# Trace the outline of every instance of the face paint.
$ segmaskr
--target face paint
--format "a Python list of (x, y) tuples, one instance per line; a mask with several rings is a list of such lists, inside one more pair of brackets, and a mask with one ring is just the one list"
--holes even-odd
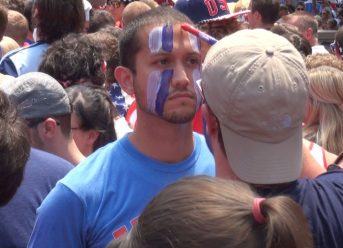
[(197, 106), (197, 110), (200, 107), (203, 101), (203, 98), (202, 93), (200, 87), (200, 71), (199, 69), (195, 69), (193, 72), (192, 76), (193, 78), (195, 94), (196, 94)]
[(200, 39), (196, 36), (188, 32), (188, 34), (191, 46), (192, 46), (192, 49), (196, 52), (200, 53), (201, 46), (199, 45), (201, 44)]
[(148, 84), (147, 100), (148, 108), (150, 111), (159, 115), (162, 116), (165, 102), (169, 94), (170, 82), (171, 79), (173, 75), (173, 70), (169, 69), (161, 72), (159, 71), (155, 71), (153, 72), (149, 75)]
[(152, 53), (156, 53), (162, 50), (166, 52), (171, 52), (173, 48), (173, 26), (168, 24), (161, 27), (157, 27), (151, 30), (149, 34), (149, 48), (151, 52)]

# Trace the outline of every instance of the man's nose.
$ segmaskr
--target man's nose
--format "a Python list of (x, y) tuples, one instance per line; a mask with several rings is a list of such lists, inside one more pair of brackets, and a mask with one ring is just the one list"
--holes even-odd
[(171, 81), (171, 85), (175, 88), (184, 88), (188, 86), (191, 82), (190, 79), (187, 74), (186, 69), (182, 63), (177, 63), (175, 67), (174, 66), (174, 71), (173, 76)]

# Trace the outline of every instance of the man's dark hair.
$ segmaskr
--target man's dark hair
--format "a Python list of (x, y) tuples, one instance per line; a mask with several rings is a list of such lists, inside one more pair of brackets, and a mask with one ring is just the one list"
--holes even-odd
[(22, 120), (18, 119), (15, 109), (10, 103), (5, 93), (0, 90), (0, 156), (1, 160), (0, 167), (0, 206), (3, 206), (9, 202), (16, 192), (23, 178), (24, 171), (26, 162), (27, 162), (30, 152), (30, 137), (26, 126)]
[(252, 0), (251, 11), (254, 12), (256, 11), (260, 13), (262, 20), (263, 24), (273, 24), (278, 20), (279, 12), (279, 6), (280, 8), (279, 0)]
[(81, 85), (75, 85), (66, 89), (73, 109), (73, 113), (75, 113), (79, 120), (79, 128), (86, 131), (89, 130), (95, 130), (100, 133), (93, 145), (93, 151), (117, 139), (114, 127), (114, 118), (116, 114), (114, 106), (112, 103), (109, 93), (103, 88), (95, 85), (89, 84), (83, 84)]
[(10, 10), (12, 10), (20, 12), (22, 14), (24, 14), (24, 10), (25, 2), (27, 0), (0, 0), (0, 5), (5, 7)]
[(39, 36), (40, 40), (50, 43), (70, 33), (77, 32), (75, 33), (82, 32), (84, 28), (85, 18), (84, 10), (82, 0), (35, 0), (34, 4), (34, 8), (38, 8), (38, 16), (34, 19), (39, 29)]
[(106, 67), (106, 87), (108, 88), (111, 84), (115, 82), (114, 73), (115, 68), (119, 65), (119, 37), (122, 31), (123, 30), (119, 28), (114, 26), (107, 26), (94, 33), (88, 34), (89, 38), (95, 43), (100, 45), (102, 51), (103, 57), (107, 64)]
[(89, 24), (89, 27), (87, 31), (88, 33), (92, 33), (96, 32), (100, 29), (108, 25), (114, 26), (115, 25), (115, 21), (113, 17), (108, 11), (104, 10), (96, 10), (92, 16), (91, 16)]
[(168, 24), (173, 24), (186, 22), (192, 24), (191, 20), (186, 16), (180, 12), (169, 7), (158, 7), (145, 12), (127, 24), (124, 29), (120, 40), (119, 47), (120, 61), (121, 65), (130, 68), (135, 74), (135, 58), (137, 53), (141, 48), (141, 42), (139, 39), (138, 33), (145, 27), (151, 25), (155, 26), (170, 23)]
[(94, 84), (99, 85), (103, 85), (105, 81), (105, 76), (102, 70), (103, 59), (100, 47), (98, 46), (89, 39), (86, 34), (70, 34), (60, 40), (55, 41), (48, 49), (46, 53), (43, 57), (42, 61), (39, 67), (39, 71), (48, 74), (53, 77), (61, 83), (63, 87), (68, 87), (77, 83), (81, 83), (83, 81), (90, 81)]
[(291, 42), (300, 53), (305, 59), (308, 55), (312, 54), (312, 50), (311, 46), (309, 42), (298, 30), (295, 26), (290, 24), (284, 23), (279, 23), (281, 24), (276, 24), (272, 27), (270, 31), (284, 37)]
[(32, 18), (32, 14), (33, 0), (26, 0), (25, 3), (24, 14), (23, 14), (26, 18), (28, 20), (29, 30), (31, 32), (33, 32)]
[(0, 5), (0, 41), (1, 41), (5, 32), (7, 25), (8, 21), (7, 10), (4, 6)]

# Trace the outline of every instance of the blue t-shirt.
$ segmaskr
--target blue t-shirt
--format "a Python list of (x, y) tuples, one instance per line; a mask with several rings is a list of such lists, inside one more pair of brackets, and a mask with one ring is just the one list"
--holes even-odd
[(31, 149), (30, 157), (26, 165), (23, 180), (15, 195), (8, 204), (0, 208), (0, 248), (17, 248), (26, 247), (27, 245), (33, 228), (36, 215), (36, 210), (40, 205), (43, 200), (55, 185), (57, 181), (64, 177), (74, 167), (67, 161), (54, 155), (35, 149)]
[(343, 248), (343, 170), (337, 169), (323, 174), (314, 179), (301, 179), (294, 182), (282, 189), (259, 189), (258, 193), (263, 196), (285, 195), (290, 197), (301, 205), (309, 221), (313, 236), (316, 248)]
[(173, 164), (164, 163), (150, 158), (138, 151), (130, 142), (127, 135), (121, 139), (98, 150), (79, 165), (64, 178), (57, 185), (46, 198), (38, 210), (38, 214), (34, 229), (28, 247), (39, 248), (66, 247), (70, 248), (81, 247), (103, 248), (114, 238), (118, 237), (130, 230), (145, 207), (154, 196), (166, 186), (185, 176), (202, 175), (215, 176), (214, 159), (209, 151), (202, 136), (194, 133), (195, 147), (192, 153), (188, 158), (181, 162)]
[(49, 45), (43, 42), (38, 42), (33, 44), (26, 47), (19, 48), (12, 51), (3, 56), (0, 62), (0, 73), (11, 76), (16, 77), (29, 72), (34, 72), (38, 71), (38, 68), (42, 60), (43, 55), (47, 49)]

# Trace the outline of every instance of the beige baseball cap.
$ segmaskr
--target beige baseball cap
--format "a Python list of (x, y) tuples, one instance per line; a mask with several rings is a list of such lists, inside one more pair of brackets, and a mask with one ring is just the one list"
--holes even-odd
[(256, 184), (274, 184), (294, 181), (300, 176), (302, 165), (302, 121), (304, 117), (307, 98), (307, 92), (308, 78), (303, 58), (290, 42), (284, 38), (266, 30), (260, 29), (242, 30), (224, 38), (211, 47), (204, 62), (202, 78), (202, 88), (207, 103), (219, 121), (226, 152), (230, 165), (237, 176), (244, 181)]

